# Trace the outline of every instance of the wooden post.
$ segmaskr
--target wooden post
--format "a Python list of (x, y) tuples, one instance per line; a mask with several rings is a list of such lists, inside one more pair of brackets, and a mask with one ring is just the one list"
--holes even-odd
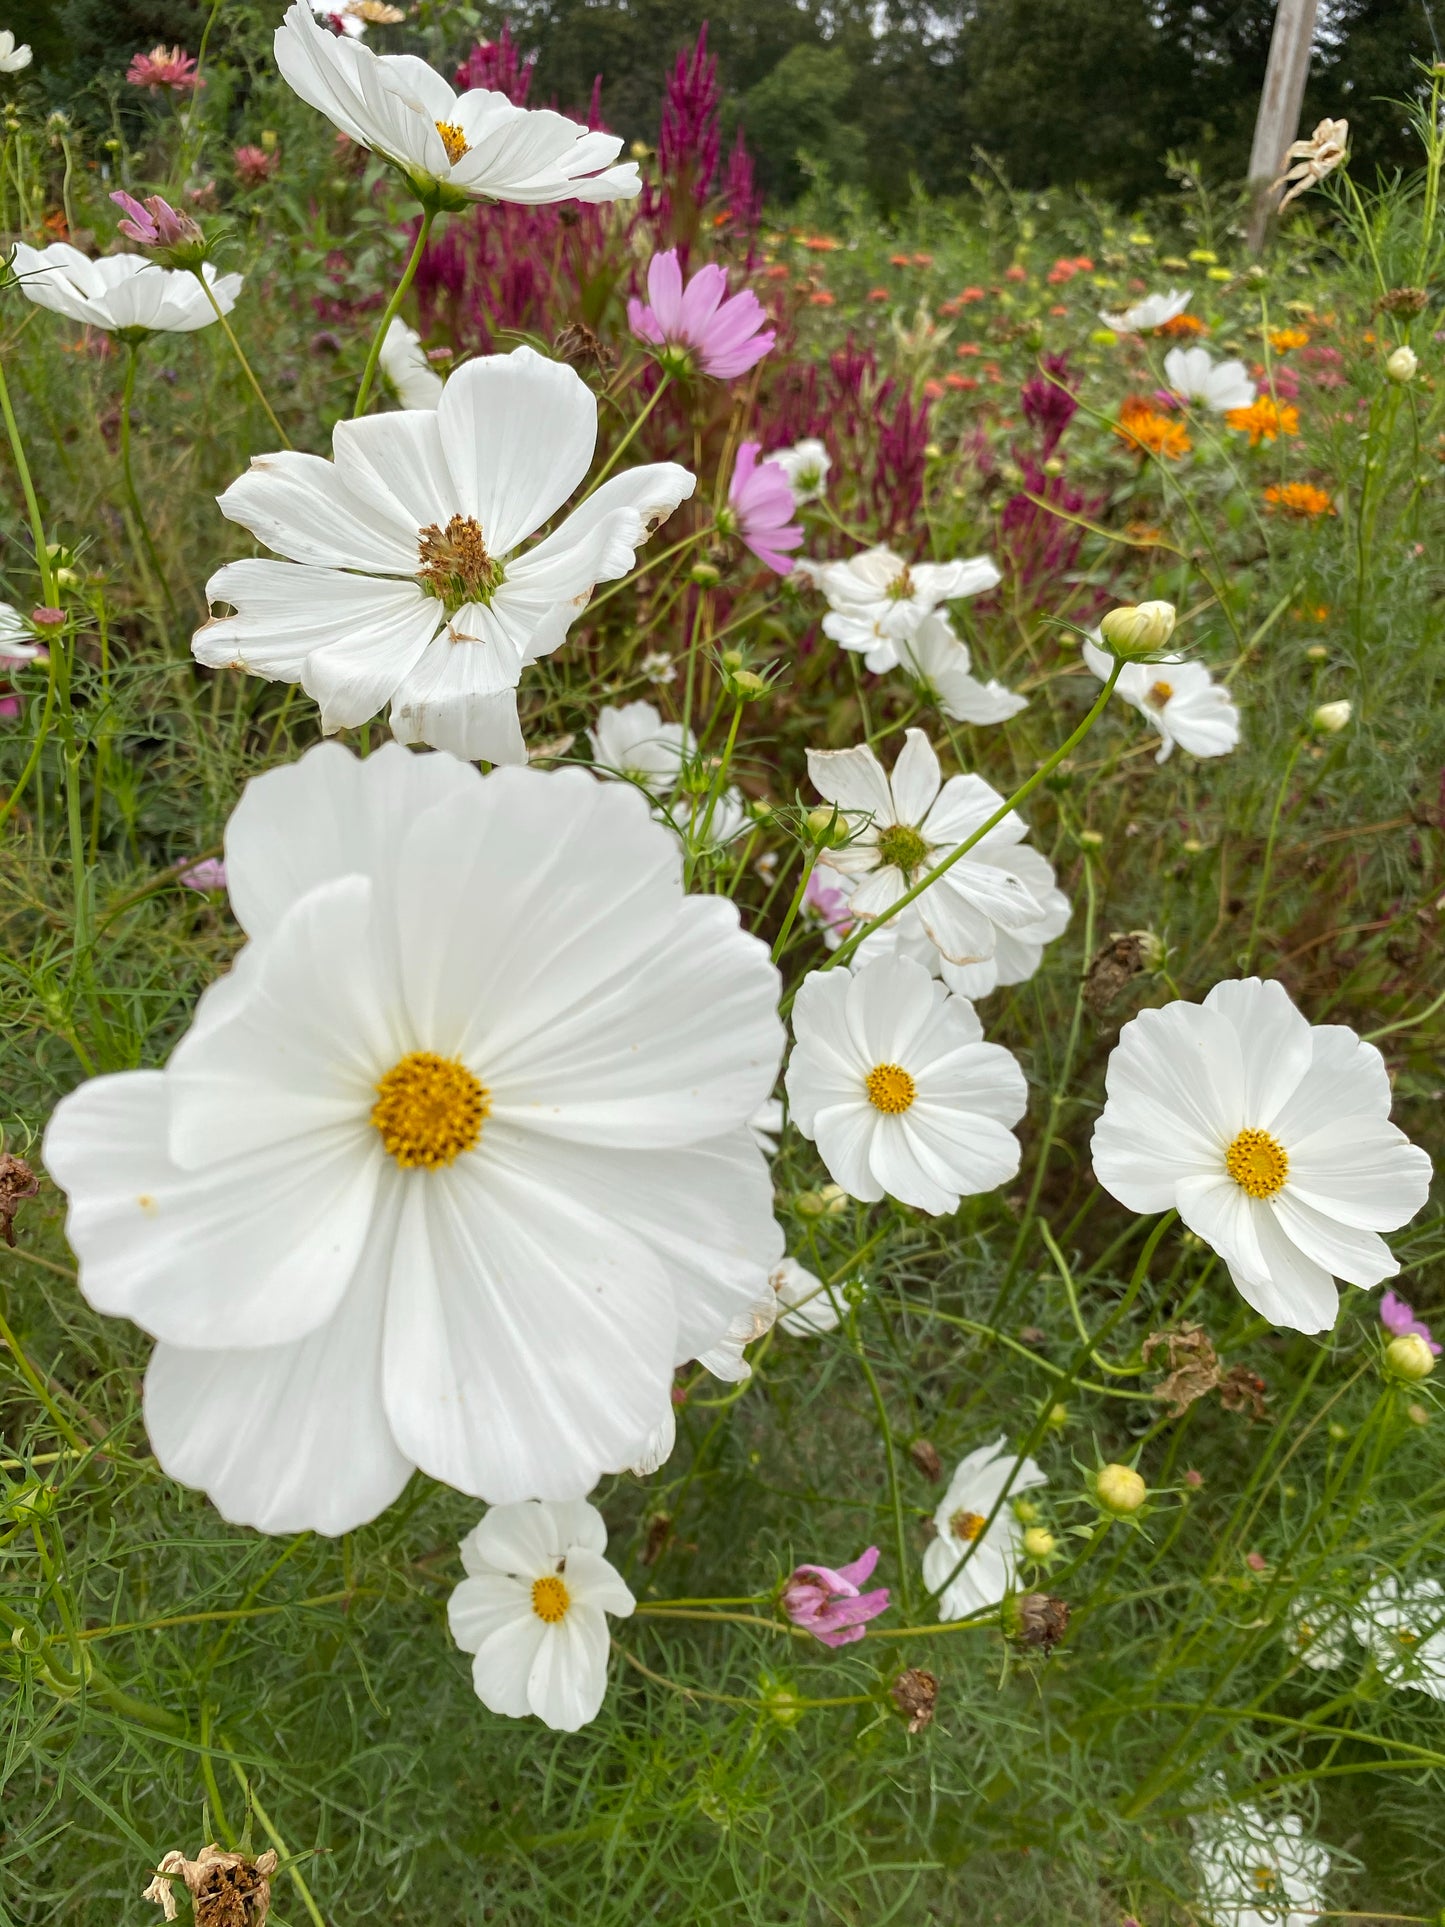
[(1247, 243), (1252, 254), (1260, 252), (1274, 205), (1269, 185), (1282, 173), (1285, 150), (1297, 138), (1317, 14), (1319, 0), (1278, 0), (1265, 80), (1259, 106), (1249, 165), (1251, 201)]

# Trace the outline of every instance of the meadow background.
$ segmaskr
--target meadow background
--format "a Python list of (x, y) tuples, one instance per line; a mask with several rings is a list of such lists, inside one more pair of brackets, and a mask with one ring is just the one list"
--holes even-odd
[[(145, 1341), (79, 1298), (53, 1184), (22, 1204), (0, 1266), (0, 1920), (13, 1927), (156, 1919), (139, 1895), (161, 1853), (213, 1839), (281, 1852), (273, 1922), (479, 1922), (1200, 1922), (1191, 1823), (1225, 1796), (1295, 1813), (1332, 1854), (1331, 1919), (1445, 1919), (1445, 1707), (1362, 1664), (1316, 1672), (1286, 1638), (1299, 1598), (1357, 1600), (1379, 1571), (1444, 1577), (1445, 1419), (1433, 1389), (1382, 1378), (1376, 1295), (1350, 1292), (1333, 1334), (1304, 1339), (1256, 1319), (1198, 1240), (1170, 1233), (1126, 1319), (1111, 1317), (1144, 1254), (1142, 1232), (1095, 1185), (1086, 1154), (1109, 1048), (1133, 1011), (1253, 970), (1281, 978), (1313, 1022), (1348, 1022), (1386, 1052), (1400, 1125), (1439, 1157), (1445, 876), (1438, 76), (1426, 9), (1342, 6), (1328, 15), (1307, 110), (1352, 117), (1352, 167), (1294, 208), (1257, 262), (1243, 251), (1239, 187), (1269, 8), (1119, 8), (981, 4), (942, 45), (911, 11), (755, 4), (700, 12), (553, 5), (513, 15), (427, 4), (370, 42), (603, 122), (642, 145), (647, 194), (615, 210), (477, 208), (446, 220), (406, 309), (428, 346), (462, 357), (527, 342), (569, 356), (604, 397), (604, 448), (633, 424), (606, 396), (631, 355), (623, 308), (653, 250), (681, 241), (766, 301), (779, 346), (747, 382), (658, 405), (633, 453), (697, 466), (702, 500), (740, 432), (775, 447), (821, 433), (835, 458), (804, 552), (822, 558), (866, 537), (918, 557), (993, 553), (1003, 587), (958, 609), (976, 667), (1031, 698), (1007, 728), (934, 727), (939, 750), (1009, 792), (1061, 743), (1097, 695), (1073, 634), (1114, 602), (1165, 598), (1242, 709), (1243, 745), (1228, 758), (1155, 764), (1156, 739), (1118, 703), (1025, 808), (1074, 910), (1036, 977), (983, 1006), (1031, 1085), (1020, 1182), (945, 1219), (827, 1199), (813, 1147), (786, 1134), (773, 1169), (790, 1251), (844, 1293), (849, 1315), (827, 1335), (764, 1339), (745, 1388), (680, 1373), (676, 1455), (594, 1495), (642, 1612), (621, 1626), (603, 1715), (574, 1737), (486, 1714), (444, 1622), (476, 1504), (418, 1477), (389, 1514), (339, 1542), (240, 1531), (158, 1470), (137, 1413)], [(145, 343), (126, 404), (126, 354), (32, 306), (0, 289), (0, 361), (78, 633), (60, 673), (15, 669), (0, 722), (4, 1149), (31, 1160), (54, 1101), (92, 1070), (161, 1063), (240, 937), (221, 894), (188, 887), (247, 778), (316, 740), (312, 708), (287, 690), (191, 663), (206, 576), (248, 547), (212, 500), (274, 436), (217, 329)], [(0, 221), (7, 237), (111, 245), (114, 187), (187, 201), (247, 279), (234, 328), (295, 444), (323, 450), (410, 246), (412, 212), (387, 173), (287, 91), (270, 62), (271, 9), (52, 5), (34, 16), (35, 67), (1, 80)], [(739, 667), (765, 677), (732, 760), (749, 825), (695, 877), (775, 939), (803, 860), (807, 749), (872, 739), (891, 759), (917, 700), (821, 637), (821, 598), (715, 540), (595, 607), (532, 686), (525, 732), (556, 761), (580, 760), (599, 704), (678, 701), (688, 654), (716, 751)], [(938, 1635), (918, 1571), (943, 1467), (1002, 1432), (1040, 1458), (1056, 1555), (1032, 1576), (1070, 1612), (1052, 1651), (1015, 1624)], [(1165, 339), (1115, 336), (1098, 315), (1166, 286), (1190, 287), (1201, 340), (1252, 365), (1294, 423), (1258, 440), (1190, 419), (1185, 446), (1120, 432), (1125, 401), (1157, 392)], [(786, 1623), (772, 1599), (796, 1562), (840, 1563), (874, 1542), (894, 1605), (857, 1646), (830, 1653)], [(1203, 1324), (1228, 1379), (1177, 1411), (1151, 1332)], [(7, 464), (0, 501), (0, 594), (24, 611), (40, 600), (21, 481)], [(1445, 1316), (1445, 1224), (1434, 1206), (1392, 1241), (1417, 1309)], [(126, 86), (133, 53), (207, 37), (204, 91), (172, 98)], [(1109, 1522), (1087, 1497), (1088, 1472), (1136, 1460), (1155, 1496), (1138, 1523)], [(909, 1667), (937, 1676), (936, 1716), (913, 1733), (891, 1690)], [(782, 952), (790, 982), (824, 956), (822, 932), (801, 921)], [(1402, 342), (1421, 362), (1408, 387), (1383, 372)], [(1312, 512), (1287, 513), (1289, 484), (1319, 491)]]

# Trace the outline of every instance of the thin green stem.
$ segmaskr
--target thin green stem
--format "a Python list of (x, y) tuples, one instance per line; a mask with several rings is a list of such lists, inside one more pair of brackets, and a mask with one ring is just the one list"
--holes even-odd
[(436, 209), (424, 209), (415, 242), (402, 275), (382, 316), (370, 348), (352, 412), (353, 419), (362, 415), (368, 403), (385, 338), (413, 281), (436, 218)]
[(283, 447), (290, 451), (293, 444), (275, 413), (230, 323), (201, 267), (193, 270), (215, 314), (223, 333), (245, 376)]

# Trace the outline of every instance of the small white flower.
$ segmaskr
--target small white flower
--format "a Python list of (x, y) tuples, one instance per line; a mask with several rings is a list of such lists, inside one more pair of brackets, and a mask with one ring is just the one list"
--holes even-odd
[(1011, 1504), (1014, 1497), (1047, 1483), (1046, 1475), (1032, 1458), (1017, 1459), (1001, 1435), (993, 1444), (975, 1449), (959, 1463), (935, 1516), (936, 1536), (925, 1549), (922, 1565), (925, 1585), (938, 1596), (939, 1617), (944, 1620), (967, 1618), (1000, 1604), (1013, 1588), (1022, 1531)]
[(390, 323), (379, 354), (379, 366), (386, 385), (403, 409), (434, 409), (438, 406), (444, 387), (443, 381), (430, 364), (422, 348), (419, 333), (397, 316)]
[(306, 0), (295, 0), (274, 35), (275, 60), (284, 78), (296, 93), (353, 140), (396, 164), (423, 201), (448, 208), (483, 199), (537, 205), (575, 199), (595, 203), (631, 198), (641, 190), (637, 164), (610, 165), (622, 148), (621, 137), (591, 130), (551, 110), (531, 110), (515, 105), (503, 93), (475, 88), (460, 95), (433, 69), (414, 55), (377, 55), (357, 39), (333, 35), (317, 23)]
[(1321, 1600), (1304, 1597), (1291, 1602), (1287, 1605), (1284, 1636), (1286, 1644), (1306, 1666), (1318, 1671), (1333, 1670), (1343, 1663), (1348, 1650), (1349, 1620), (1343, 1608)]
[(693, 754), (695, 745), (691, 732), (679, 723), (665, 722), (656, 708), (644, 700), (598, 712), (594, 726), (587, 732), (595, 766), (601, 771), (623, 778), (658, 796), (669, 796), (677, 784), (684, 760)]
[(29, 66), (33, 57), (32, 48), (27, 44), (17, 43), (15, 33), (9, 29), (0, 29), (0, 73), (15, 73)]
[(730, 785), (710, 801), (708, 793), (684, 795), (670, 806), (670, 819), (679, 836), (693, 847), (695, 854), (716, 855), (753, 828), (753, 821), (741, 792)]
[(1153, 1213), (1175, 1208), (1187, 1227), (1222, 1257), (1241, 1296), (1270, 1323), (1307, 1333), (1332, 1329), (1339, 1309), (1335, 1279), (1371, 1288), (1400, 1269), (1378, 1233), (1403, 1226), (1426, 1201), (1431, 1161), (1390, 1122), (1391, 1086), (1381, 1053), (1343, 1025), (1310, 1026), (1281, 984), (1252, 978), (1217, 984), (1201, 1005), (1180, 1001), (1141, 1013), (1124, 1026), (1106, 1072), (1107, 1101), (1091, 1141), (1094, 1170), (1102, 1186), (1133, 1212)]
[(69, 1198), (68, 1229), (89, 1303), (156, 1336), (145, 1387), (145, 1419), (158, 1460), (173, 1478), (206, 1491), (227, 1518), (270, 1532), (346, 1532), (385, 1509), (416, 1468), (488, 1502), (569, 1498), (629, 1464), (668, 1408), (674, 1367), (728, 1339), (764, 1298), (782, 1250), (768, 1169), (747, 1122), (775, 1086), (781, 1049), (777, 973), (724, 897), (683, 895), (679, 849), (634, 790), (576, 769), (479, 771), (453, 758), (383, 746), (364, 761), (331, 743), (251, 781), (226, 831), (230, 905), (250, 940), (202, 1003), (166, 1067), (94, 1078), (61, 1101), (45, 1135), (45, 1163)]
[(1293, 1814), (1276, 1821), (1252, 1803), (1241, 1803), (1198, 1823), (1193, 1855), (1205, 1919), (1214, 1927), (1301, 1927), (1320, 1916), (1331, 1859), (1325, 1847), (1305, 1837), (1301, 1820)]
[(1221, 414), (1234, 409), (1249, 407), (1255, 399), (1256, 386), (1242, 361), (1228, 360), (1216, 363), (1204, 347), (1195, 347), (1171, 349), (1164, 357), (1165, 376), (1172, 391), (1184, 399)]
[(899, 665), (899, 642), (914, 636), (925, 619), (946, 601), (990, 591), (1002, 581), (998, 569), (988, 557), (977, 557), (945, 563), (909, 562), (881, 545), (841, 561), (806, 565), (805, 573), (825, 595), (831, 607), (822, 624), (825, 634), (847, 650), (864, 653), (867, 669), (881, 674)]
[(0, 673), (46, 656), (48, 652), (35, 640), (33, 630), (18, 610), (7, 602), (0, 601)]
[(1374, 1584), (1350, 1617), (1355, 1636), (1372, 1653), (1382, 1676), (1392, 1687), (1423, 1692), (1445, 1702), (1445, 1587), (1434, 1578), (1406, 1584), (1391, 1576)]
[(609, 1652), (607, 1616), (630, 1617), (636, 1602), (624, 1580), (604, 1556), (608, 1532), (599, 1511), (584, 1499), (561, 1503), (525, 1502), (494, 1507), (460, 1545), (467, 1576), (454, 1590), (448, 1602), (448, 1622), (459, 1648), (474, 1655), (471, 1678), (478, 1698), (494, 1713), (517, 1718), (534, 1715), (556, 1731), (575, 1732), (595, 1718), (605, 1697)]
[(1386, 359), (1385, 370), (1389, 379), (1400, 384), (1406, 384), (1413, 381), (1418, 371), (1419, 364), (1417, 354), (1407, 345), (1401, 345), (1394, 349)]
[[(958, 774), (943, 782), (937, 757), (923, 731), (910, 728), (890, 779), (869, 745), (838, 751), (808, 751), (809, 774), (817, 791), (841, 810), (853, 838), (846, 846), (821, 853), (820, 864), (854, 880), (848, 910), (855, 919), (876, 919), (997, 812), (1004, 800), (977, 774)], [(1038, 937), (1055, 877), (1045, 858), (1023, 844), (1028, 826), (1011, 812), (900, 914), (917, 920), (948, 963), (967, 964), (993, 958), (1002, 931)]]
[(954, 1211), (963, 1197), (991, 1191), (1017, 1174), (1021, 1150), (1011, 1128), (1026, 1110), (1027, 1090), (1021, 1070), (1009, 1050), (983, 1041), (982, 1027), (970, 1003), (952, 996), (912, 959), (894, 957), (852, 974), (839, 970), (808, 973), (798, 991), (793, 1011), (794, 1045), (785, 1078), (791, 1118), (803, 1135), (815, 1142), (832, 1179), (861, 1202), (878, 1202), (885, 1194), (936, 1216)]
[(792, 487), (796, 506), (823, 496), (831, 462), (825, 443), (815, 438), (807, 438), (791, 447), (771, 451), (765, 458), (783, 469)]
[(1009, 719), (1027, 707), (1027, 698), (1010, 691), (995, 679), (983, 684), (971, 674), (971, 657), (967, 645), (957, 637), (945, 612), (937, 611), (924, 619), (913, 636), (899, 639), (897, 646), (899, 665), (920, 688), (925, 697), (952, 720), (978, 725), (997, 724)]
[(515, 693), (524, 668), (560, 645), (597, 584), (626, 574), (651, 530), (694, 490), (695, 477), (673, 463), (649, 464), (612, 476), (539, 541), (523, 546), (577, 489), (593, 459), (597, 427), (596, 397), (572, 368), (521, 348), (468, 362), (447, 381), (437, 407), (337, 422), (331, 459), (290, 451), (261, 456), (218, 500), (222, 511), (288, 560), (254, 559), (227, 564), (207, 584), (208, 599), (232, 604), (237, 614), (208, 622), (192, 640), (193, 655), (208, 667), (238, 666), (272, 680), (298, 682), (319, 704), (326, 733), (367, 721), (389, 702), (393, 735), (490, 762), (521, 763), (525, 757)]
[[(82, 324), (136, 339), (148, 333), (193, 332), (211, 325), (218, 317), (192, 272), (164, 268), (147, 257), (123, 252), (91, 259), (69, 244), (56, 242), (42, 250), (17, 242), (11, 254), (11, 265), (22, 292), (34, 303)], [(230, 312), (240, 292), (244, 278), (238, 274), (219, 275), (208, 261), (202, 270), (222, 312)]]
[(639, 665), (640, 674), (647, 680), (659, 686), (664, 686), (673, 682), (676, 676), (676, 664), (673, 657), (666, 651), (656, 650), (644, 654)]
[(1156, 329), (1175, 318), (1186, 309), (1192, 297), (1192, 290), (1172, 290), (1165, 294), (1150, 294), (1118, 314), (1100, 312), (1099, 319), (1115, 333), (1136, 333)]
[[(1121, 669), (1114, 693), (1144, 716), (1162, 739), (1155, 759), (1160, 765), (1169, 759), (1176, 745), (1197, 758), (1211, 758), (1229, 753), (1239, 744), (1240, 730), (1239, 712), (1227, 688), (1214, 682), (1206, 666), (1173, 653), (1151, 659), (1150, 663), (1129, 662)], [(1081, 647), (1087, 667), (1102, 683), (1112, 675), (1116, 660), (1094, 641), (1085, 639)]]
[(843, 1314), (841, 1295), (791, 1257), (786, 1257), (773, 1273), (771, 1281), (780, 1305), (788, 1308), (780, 1312), (778, 1322), (782, 1330), (794, 1336), (817, 1336), (836, 1329), (841, 1322)]
[(1287, 148), (1284, 159), (1296, 162), (1272, 184), (1271, 193), (1288, 182), (1294, 182), (1279, 204), (1280, 211), (1312, 186), (1317, 185), (1344, 160), (1348, 141), (1349, 123), (1347, 118), (1326, 119), (1318, 123), (1308, 138), (1295, 141)]

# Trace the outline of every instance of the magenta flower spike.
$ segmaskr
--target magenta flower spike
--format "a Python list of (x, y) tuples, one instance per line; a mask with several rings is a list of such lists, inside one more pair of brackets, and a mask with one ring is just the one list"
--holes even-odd
[(790, 1620), (833, 1649), (863, 1639), (865, 1623), (885, 1611), (891, 1602), (888, 1588), (880, 1588), (864, 1594), (859, 1585), (871, 1575), (879, 1559), (879, 1548), (870, 1547), (854, 1561), (836, 1570), (807, 1564), (795, 1568), (784, 1589), (780, 1603)]
[(628, 302), (628, 320), (635, 338), (663, 350), (662, 363), (678, 374), (690, 372), (694, 365), (718, 380), (733, 379), (755, 366), (774, 345), (776, 336), (756, 295), (748, 289), (728, 298), (726, 271), (716, 264), (705, 265), (684, 285), (677, 249), (671, 249), (653, 256), (648, 268), (646, 305), (634, 296)]
[(739, 449), (729, 490), (729, 505), (734, 533), (758, 559), (781, 576), (792, 572), (790, 553), (800, 547), (804, 539), (802, 526), (793, 520), (796, 507), (792, 486), (783, 468), (776, 462), (759, 460), (760, 444), (746, 441)]
[(1381, 1325), (1393, 1336), (1415, 1335), (1424, 1339), (1434, 1355), (1441, 1356), (1442, 1346), (1433, 1337), (1429, 1325), (1416, 1316), (1411, 1305), (1392, 1291), (1388, 1290), (1383, 1294), (1379, 1310)]

